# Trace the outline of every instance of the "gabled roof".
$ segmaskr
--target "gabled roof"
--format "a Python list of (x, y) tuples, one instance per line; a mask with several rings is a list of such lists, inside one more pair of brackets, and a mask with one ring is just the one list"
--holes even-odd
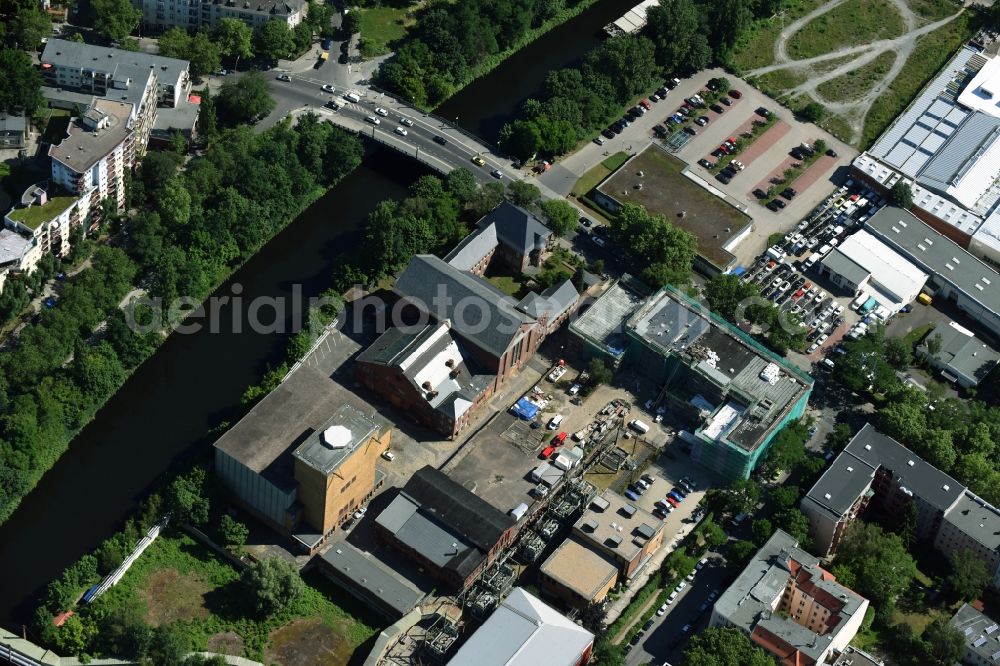
[(573, 622), (521, 588), (515, 588), (487, 620), (469, 639), (449, 662), (449, 666), (576, 666), (593, 643), (594, 635)]
[(518, 254), (525, 255), (536, 249), (541, 249), (552, 234), (551, 230), (540, 222), (536, 217), (527, 211), (507, 201), (505, 201), (478, 221), (477, 225), (481, 230), (494, 225), (496, 229), (496, 237), (499, 242)]
[(547, 316), (550, 322), (558, 318), (579, 299), (579, 294), (571, 281), (567, 280), (559, 284), (551, 286), (540, 294), (532, 292), (523, 298), (517, 305), (517, 309), (537, 319)]
[(432, 515), (443, 524), (454, 530), (480, 548), (489, 551), (514, 523), (513, 518), (504, 513), (462, 486), (437, 469), (428, 465), (417, 471), (404, 486), (403, 492), (418, 502), (422, 510)]
[(477, 230), (470, 234), (464, 239), (445, 257), (445, 261), (459, 270), (468, 271), (477, 265), (484, 258), (496, 249), (498, 242), (495, 225), (491, 224)]
[(453, 329), (463, 340), (499, 358), (508, 349), (523, 324), (532, 322), (533, 318), (517, 310), (515, 301), (485, 280), (462, 271), (432, 255), (415, 255), (395, 283), (394, 291), (439, 321), (451, 319)]

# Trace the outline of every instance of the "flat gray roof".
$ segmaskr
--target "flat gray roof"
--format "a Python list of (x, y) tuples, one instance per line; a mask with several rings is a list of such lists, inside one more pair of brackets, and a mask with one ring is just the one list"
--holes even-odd
[(928, 335), (920, 346), (921, 351), (926, 353), (927, 340), (932, 336), (941, 335), (941, 348), (936, 357), (937, 361), (949, 366), (967, 377), (974, 378), (978, 381), (984, 379), (1000, 360), (1000, 353), (982, 341), (952, 325), (937, 325)]
[(950, 511), (945, 514), (944, 520), (979, 543), (987, 549), (995, 551), (1000, 549), (1000, 512), (982, 499), (967, 490), (961, 496)]
[(948, 623), (957, 629), (962, 636), (965, 651), (971, 651), (986, 663), (996, 663), (1000, 657), (1000, 625), (994, 620), (966, 603), (956, 613)]
[(107, 116), (109, 121), (109, 126), (94, 132), (86, 130), (78, 118), (69, 124), (68, 136), (58, 144), (49, 147), (49, 156), (65, 165), (77, 173), (83, 173), (111, 152), (126, 139), (130, 130), (129, 121), (132, 110), (132, 104), (97, 98), (94, 102), (94, 108)]
[(823, 258), (821, 263), (829, 270), (838, 275), (842, 276), (855, 285), (859, 285), (870, 276), (869, 271), (859, 265), (836, 247)]
[[(189, 66), (189, 61), (138, 51), (128, 51), (120, 49), (59, 39), (49, 39), (40, 59), (41, 63), (60, 68), (87, 70), (111, 73), (115, 81), (131, 81), (130, 91), (138, 84), (144, 88), (152, 71), (163, 84), (175, 85)], [(109, 86), (107, 95), (110, 99), (115, 95), (126, 91)]]
[(865, 222), (866, 228), (882, 240), (902, 253), (924, 270), (951, 284), (968, 298), (995, 314), (1000, 314), (1000, 274), (952, 241), (934, 230), (909, 212), (892, 206), (885, 206)]
[[(322, 428), (346, 402), (359, 412), (364, 408), (364, 403), (320, 371), (308, 365), (299, 366), (280, 384), (216, 441), (214, 445), (253, 471), (261, 473), (285, 453), (289, 453), (308, 438), (322, 433)], [(388, 424), (379, 414), (364, 417), (386, 428)]]
[(573, 530), (582, 540), (604, 546), (626, 561), (632, 561), (640, 551), (649, 537), (645, 536), (651, 530), (653, 536), (662, 529), (662, 522), (650, 513), (633, 505), (630, 501), (615, 492), (608, 490), (600, 495), (602, 502), (592, 502), (574, 526)]
[(9, 229), (4, 228), (0, 230), (0, 265), (4, 265), (10, 263), (19, 262), (24, 255), (33, 244), (33, 240), (28, 239)]
[(343, 403), (324, 424), (310, 434), (302, 444), (293, 453), (294, 457), (327, 476), (336, 469), (358, 448), (367, 444), (379, 431), (379, 424), (356, 408)]
[(647, 289), (638, 281), (626, 274), (606, 290), (592, 302), (587, 310), (570, 324), (570, 330), (594, 344), (605, 349), (611, 356), (620, 357), (628, 346), (625, 331), (625, 323), (642, 304), (648, 295)]
[(417, 605), (424, 594), (368, 553), (356, 548), (346, 541), (341, 541), (320, 556), (323, 562), (337, 574), (331, 578), (349, 581), (345, 588), (353, 592), (354, 588), (359, 589), (378, 600), (382, 605), (393, 610), (400, 616), (404, 615)]

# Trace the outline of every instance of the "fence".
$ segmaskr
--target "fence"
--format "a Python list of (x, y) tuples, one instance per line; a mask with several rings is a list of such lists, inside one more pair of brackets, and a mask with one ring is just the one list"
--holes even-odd
[(120, 566), (112, 572), (99, 584), (88, 590), (83, 597), (84, 603), (90, 603), (119, 582), (124, 575), (146, 548), (153, 543), (161, 531), (169, 523), (169, 517), (164, 517), (160, 522), (152, 527), (148, 532), (136, 545), (132, 552), (128, 555)]

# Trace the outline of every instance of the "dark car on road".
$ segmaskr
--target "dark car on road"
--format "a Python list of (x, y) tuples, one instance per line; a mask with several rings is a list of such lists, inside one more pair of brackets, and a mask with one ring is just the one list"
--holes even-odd
[(440, 145), (445, 145), (447, 144), (447, 140), (443, 137), (439, 135), (435, 135), (433, 138), (434, 142), (439, 144)]

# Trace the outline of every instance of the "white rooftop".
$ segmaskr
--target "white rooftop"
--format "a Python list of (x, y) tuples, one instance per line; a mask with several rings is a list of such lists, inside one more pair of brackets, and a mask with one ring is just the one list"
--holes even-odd
[(907, 296), (919, 289), (926, 283), (928, 275), (889, 246), (867, 231), (862, 229), (848, 237), (838, 248), (839, 252), (846, 256), (872, 275), (872, 282), (877, 282), (888, 296), (898, 298), (897, 303), (907, 302)]
[(958, 102), (965, 107), (996, 117), (1000, 117), (1000, 59), (992, 58), (986, 62), (961, 93), (958, 98)]
[(594, 635), (573, 622), (521, 588), (515, 588), (487, 620), (468, 640), (448, 663), (449, 666), (576, 666), (593, 643)]

